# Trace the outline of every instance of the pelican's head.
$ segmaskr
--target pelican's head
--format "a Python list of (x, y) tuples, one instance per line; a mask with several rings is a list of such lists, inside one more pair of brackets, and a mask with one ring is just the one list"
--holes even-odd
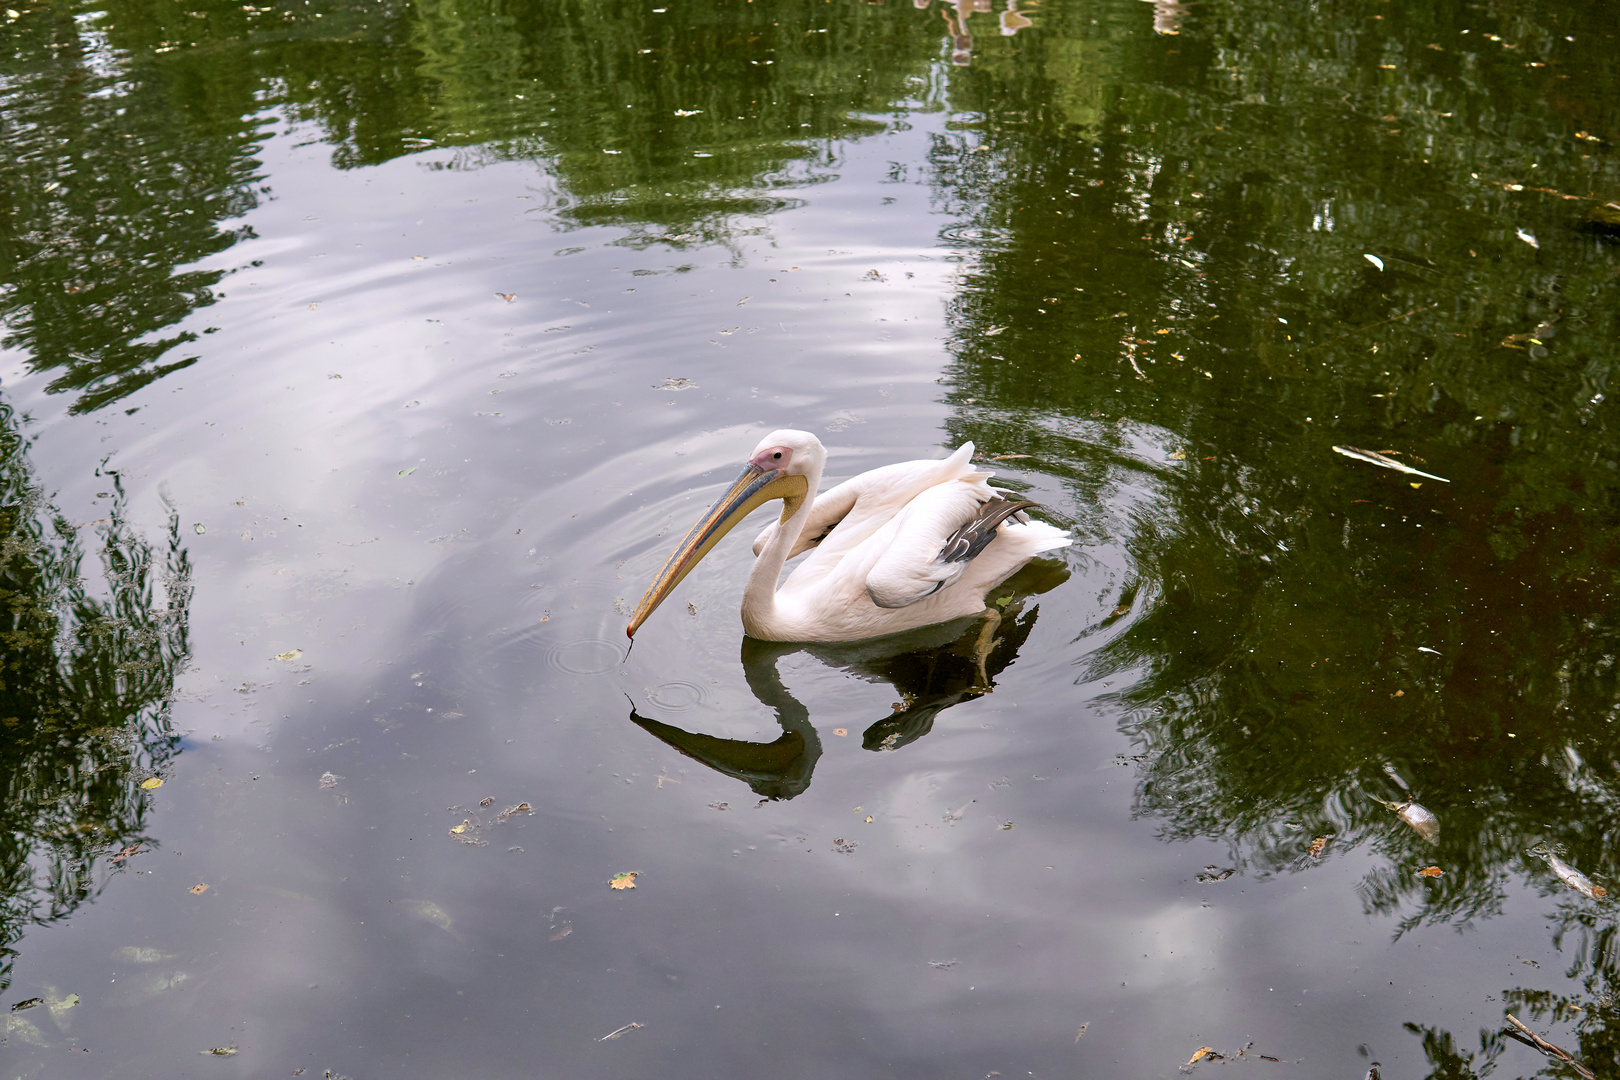
[(757, 507), (773, 499), (783, 499), (782, 522), (795, 513), (810, 491), (809, 476), (819, 476), (827, 452), (815, 435), (803, 431), (784, 429), (773, 432), (758, 444), (739, 477), (689, 532), (652, 582), (627, 627), (627, 635), (633, 638), (635, 632), (674, 588), (727, 532)]

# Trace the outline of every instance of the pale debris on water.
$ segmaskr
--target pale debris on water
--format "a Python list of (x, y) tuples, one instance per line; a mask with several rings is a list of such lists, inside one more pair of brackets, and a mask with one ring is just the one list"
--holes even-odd
[(1559, 857), (1549, 846), (1542, 844), (1532, 848), (1531, 853), (1545, 860), (1559, 880), (1568, 887), (1591, 899), (1604, 899), (1607, 895), (1607, 891), (1603, 886), (1597, 885), (1586, 875)]
[(631, 871), (613, 875), (609, 881), (610, 888), (614, 890), (632, 890), (636, 888), (635, 879), (640, 872)]
[(1384, 468), (1442, 482), (1451, 483), (1448, 479), (1413, 468), (1391, 458), (1382, 453), (1346, 446), (1334, 445), (1331, 449), (1335, 452), (1347, 457)]
[(1384, 269), (1384, 262), (1378, 257), (1371, 254), (1364, 254), (1364, 258), (1366, 259), (1381, 271)]

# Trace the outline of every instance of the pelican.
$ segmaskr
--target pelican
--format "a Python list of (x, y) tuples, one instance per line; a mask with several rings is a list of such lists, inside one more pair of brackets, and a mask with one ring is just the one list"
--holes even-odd
[[(974, 446), (968, 441), (946, 459), (904, 462), (863, 473), (815, 497), (828, 452), (813, 434), (784, 428), (761, 440), (738, 478), (688, 534), (654, 579), (626, 627), (631, 638), (662, 601), (729, 530), (760, 505), (778, 498), (784, 502), (780, 518), (761, 532), (753, 547), (757, 557), (744, 590), (741, 613), (745, 633), (760, 640), (794, 642), (846, 642), (881, 636), (984, 613), (986, 593), (1039, 553), (1069, 545), (1069, 534), (1048, 524), (1029, 520), (1022, 512), (1036, 504), (1007, 498), (987, 484), (991, 474), (971, 465)], [(777, 587), (785, 562), (807, 551), (811, 554)]]

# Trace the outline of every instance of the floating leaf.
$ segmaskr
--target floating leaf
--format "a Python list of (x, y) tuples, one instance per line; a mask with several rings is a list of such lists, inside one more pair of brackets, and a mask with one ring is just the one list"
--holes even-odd
[(206, 892), (211, 887), (205, 883), (199, 883), (188, 890), (193, 894), (200, 895)]
[(203, 1055), (208, 1056), (227, 1057), (232, 1056), (238, 1053), (238, 1049), (234, 1046), (212, 1048), (199, 1052)]
[(206, 526), (202, 523), (194, 523), (194, 532), (199, 535), (202, 535), (206, 533)]
[(1442, 876), (1444, 872), (1440, 867), (1431, 865), (1421, 869), (1417, 872), (1421, 876), (1432, 878)]
[(163, 779), (156, 777), (150, 777), (140, 783), (140, 787), (145, 790), (152, 790), (162, 786), (164, 783)]
[(453, 827), (449, 830), (450, 834), (455, 835), (459, 835), (466, 832), (471, 826), (470, 819), (465, 819), (460, 825)]
[(1387, 469), (1449, 483), (1448, 479), (1415, 469), (1378, 452), (1363, 450), (1352, 447), (1335, 445), (1331, 450), (1342, 455)]
[(1198, 1049), (1186, 1064), (1191, 1065), (1208, 1056), (1220, 1056), (1213, 1047), (1205, 1046)]
[(638, 872), (631, 871), (613, 875), (609, 882), (610, 888), (614, 890), (636, 889), (634, 878), (638, 877)]
[(302, 650), (297, 648), (274, 655), (274, 659), (289, 662), (298, 660), (302, 655)]
[(848, 733), (847, 729), (843, 728), (836, 728), (833, 733), (839, 737), (845, 737)]
[(398, 475), (401, 477), (407, 477), (417, 471), (417, 467), (414, 466), (406, 469), (399, 470)]
[(1330, 836), (1321, 836), (1313, 839), (1308, 849), (1308, 854), (1310, 858), (1315, 859), (1319, 858), (1330, 841)]

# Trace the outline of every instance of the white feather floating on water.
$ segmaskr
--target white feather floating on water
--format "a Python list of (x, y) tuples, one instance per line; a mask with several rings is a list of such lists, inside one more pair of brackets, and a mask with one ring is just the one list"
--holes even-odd
[(1384, 262), (1378, 257), (1371, 254), (1364, 254), (1364, 258), (1365, 258), (1380, 270), (1384, 270)]
[(1380, 453), (1346, 446), (1334, 445), (1331, 450), (1344, 456), (1370, 464), (1407, 474), (1419, 476), (1438, 481), (1449, 483), (1448, 479), (1413, 468)]

